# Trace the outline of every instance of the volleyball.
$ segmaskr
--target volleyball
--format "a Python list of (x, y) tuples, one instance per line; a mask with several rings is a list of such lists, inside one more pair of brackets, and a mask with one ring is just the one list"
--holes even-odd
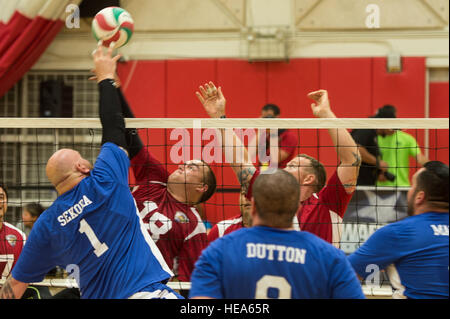
[(119, 48), (128, 43), (132, 36), (134, 28), (134, 22), (129, 12), (119, 7), (106, 7), (98, 12), (95, 16), (92, 23), (92, 30), (94, 38), (98, 41), (102, 40), (105, 47), (109, 47), (111, 42), (115, 42), (114, 48)]

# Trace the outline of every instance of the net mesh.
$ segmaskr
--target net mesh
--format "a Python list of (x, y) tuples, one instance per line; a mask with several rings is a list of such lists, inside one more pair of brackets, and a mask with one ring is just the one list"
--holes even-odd
[[(30, 230), (23, 223), (22, 212), (24, 205), (31, 203), (39, 203), (45, 208), (49, 207), (56, 198), (56, 192), (46, 178), (45, 167), (48, 159), (57, 149), (70, 148), (78, 150), (83, 157), (94, 163), (100, 150), (101, 130), (96, 126), (89, 128), (60, 128), (35, 128), (41, 120), (37, 119), (31, 127), (10, 128), (5, 121), (0, 121), (1, 145), (1, 184), (8, 187), (8, 209), (3, 219), (26, 232)], [(205, 134), (210, 129), (174, 128), (138, 128), (138, 133), (145, 145), (145, 149), (159, 161), (159, 165), (170, 174), (178, 168), (181, 163), (200, 157), (208, 163), (217, 178), (217, 188), (215, 193), (207, 202), (195, 206), (208, 232), (219, 223), (223, 232), (231, 226), (236, 224), (236, 219), (246, 207), (240, 205), (240, 184), (229, 164), (225, 160), (214, 134)], [(358, 186), (348, 206), (342, 219), (331, 221), (337, 224), (339, 242), (335, 242), (347, 254), (352, 253), (378, 228), (406, 217), (406, 196), (409, 186), (396, 184), (388, 186)], [(445, 154), (448, 154), (448, 142), (438, 138), (441, 133), (449, 135), (443, 120), (443, 129), (436, 129), (436, 123), (431, 123), (429, 129), (420, 129), (408, 128), (403, 130), (419, 142), (413, 151), (407, 147), (400, 147), (393, 151), (417, 154), (408, 158), (408, 165), (394, 166), (389, 168), (395, 172), (399, 169), (407, 170), (407, 176), (411, 177), (420, 167), (417, 153), (426, 154), (428, 159), (445, 161)], [(328, 137), (327, 129), (289, 129), (299, 142), (292, 150), (294, 154), (309, 154), (322, 162), (329, 178), (336, 170), (340, 162), (334, 146)], [(62, 269), (57, 269), (48, 280), (40, 284), (66, 287), (75, 284), (67, 280), (67, 273)], [(370, 296), (389, 295), (389, 280), (382, 272), (378, 290), (365, 286), (365, 292)], [(248, 148), (254, 147), (251, 139), (261, 132), (254, 128), (253, 135), (243, 139)], [(140, 185), (132, 172), (130, 178), (130, 189)], [(148, 221), (163, 229), (165, 219), (157, 219)], [(180, 284), (173, 282), (172, 286), (178, 288), (189, 288), (189, 283)], [(163, 240), (179, 240), (179, 238), (167, 236)], [(424, 140), (426, 130), (430, 133), (428, 141)], [(252, 120), (248, 118), (246, 126), (250, 128)], [(145, 119), (143, 123), (152, 123), (153, 119)], [(172, 266), (176, 268), (181, 260), (177, 260)], [(261, 164), (258, 160), (254, 160), (255, 167)], [(234, 129), (238, 136), (241, 129)], [(401, 123), (409, 123), (405, 118)], [(392, 127), (398, 127), (398, 122)]]
[[(127, 126), (136, 129), (146, 148), (159, 162), (159, 166), (170, 173), (177, 169), (180, 164), (194, 158), (201, 158), (209, 164), (217, 179), (216, 193), (206, 203), (194, 205), (208, 233), (218, 224), (222, 235), (243, 221), (237, 219), (246, 208), (240, 204), (240, 184), (220, 148), (215, 137), (215, 128), (222, 127), (234, 130), (250, 151), (256, 152), (256, 145), (251, 143), (262, 133), (258, 129), (271, 128), (274, 134), (279, 135), (285, 130), (289, 130), (296, 142), (295, 146), (283, 147), (287, 151), (296, 154), (307, 154), (319, 160), (324, 165), (328, 178), (334, 173), (339, 164), (337, 153), (328, 133), (328, 128), (341, 127), (350, 129), (400, 128), (419, 143), (415, 146), (396, 146), (395, 152), (412, 154), (406, 164), (397, 161), (389, 167), (393, 175), (398, 175), (397, 170), (407, 171), (406, 176), (410, 178), (420, 167), (417, 153), (418, 149), (431, 160), (439, 160), (448, 164), (448, 119), (399, 119), (379, 121), (371, 119), (342, 119), (335, 121), (322, 121), (315, 119), (230, 119), (215, 121), (200, 119), (127, 119)], [(31, 229), (24, 223), (22, 212), (26, 204), (37, 203), (47, 209), (56, 198), (56, 192), (47, 179), (45, 169), (47, 161), (54, 151), (63, 148), (71, 148), (80, 152), (83, 157), (93, 163), (100, 151), (101, 129), (98, 118), (98, 92), (96, 84), (85, 80), (91, 75), (87, 72), (41, 72), (30, 73), (0, 100), (0, 184), (8, 187), (8, 208), (3, 219), (8, 223), (27, 233)], [(331, 220), (339, 237), (333, 241), (347, 254), (352, 253), (378, 228), (406, 217), (406, 196), (409, 186), (395, 183), (391, 185), (358, 186), (342, 218)], [(51, 80), (61, 80), (73, 89), (73, 118), (57, 119), (40, 119), (39, 83)], [(56, 268), (40, 285), (55, 287), (75, 287), (76, 283), (64, 269)], [(382, 273), (379, 281), (372, 285), (363, 282), (364, 291), (368, 296), (389, 297), (392, 292), (388, 278)], [(169, 221), (163, 218), (155, 218), (147, 223), (153, 223), (155, 228), (165, 230)], [(6, 266), (11, 260), (0, 257), (0, 274), (3, 280), (7, 276)], [(175, 289), (189, 289), (191, 283), (174, 281), (168, 284)], [(141, 185), (130, 170), (130, 190)], [(381, 152), (392, 152), (393, 148), (388, 144), (381, 148)], [(180, 240), (178, 237), (163, 236), (160, 241)], [(180, 258), (190, 258), (186, 256), (178, 256), (173, 268), (179, 267)], [(261, 162), (254, 158), (253, 163), (260, 166)], [(188, 223), (182, 216), (176, 216), (179, 220)], [(0, 247), (8, 243), (0, 241)]]

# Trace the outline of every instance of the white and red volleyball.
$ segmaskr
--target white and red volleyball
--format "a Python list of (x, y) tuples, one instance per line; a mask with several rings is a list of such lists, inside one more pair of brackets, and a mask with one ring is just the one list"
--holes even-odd
[(134, 28), (134, 22), (130, 14), (125, 10), (119, 7), (107, 7), (98, 12), (95, 16), (92, 23), (92, 29), (93, 35), (97, 41), (103, 40), (103, 46), (108, 47), (111, 42), (115, 42), (114, 48), (118, 48), (127, 44), (132, 36)]

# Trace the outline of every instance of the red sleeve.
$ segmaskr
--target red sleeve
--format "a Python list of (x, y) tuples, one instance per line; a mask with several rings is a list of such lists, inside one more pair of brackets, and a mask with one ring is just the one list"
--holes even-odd
[(157, 181), (167, 183), (168, 178), (169, 174), (162, 164), (155, 158), (151, 154), (145, 147), (131, 160), (131, 166), (133, 170), (136, 180), (138, 184), (149, 181)]
[(199, 233), (185, 242), (180, 252), (179, 257), (178, 280), (182, 282), (186, 282), (190, 281), (190, 277), (192, 272), (194, 268), (195, 263), (200, 256), (203, 250), (207, 245), (207, 238), (206, 233)]
[(251, 200), (252, 196), (252, 188), (253, 184), (256, 179), (260, 174), (260, 170), (258, 168), (253, 175), (249, 183), (249, 186), (246, 195), (245, 195), (248, 200)]
[(295, 151), (298, 145), (298, 139), (294, 132), (288, 130), (283, 133), (282, 133), (280, 137), (279, 148), (286, 151), (286, 152), (291, 153)]
[(320, 191), (318, 195), (322, 204), (327, 206), (328, 209), (336, 212), (339, 216), (343, 218), (348, 205), (352, 197), (353, 193), (349, 194), (347, 193), (338, 176), (336, 171), (331, 177), (328, 181), (327, 185)]

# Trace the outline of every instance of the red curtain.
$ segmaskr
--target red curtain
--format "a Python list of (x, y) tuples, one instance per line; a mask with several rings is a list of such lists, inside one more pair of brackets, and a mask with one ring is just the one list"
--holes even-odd
[(7, 21), (0, 21), (0, 98), (18, 81), (22, 78), (25, 74), (36, 62), (64, 25), (64, 23), (61, 17), (65, 12), (66, 6), (74, 1), (56, 0), (23, 0), (17, 1), (11, 0), (15, 3), (9, 3), (9, 18), (2, 17)]

